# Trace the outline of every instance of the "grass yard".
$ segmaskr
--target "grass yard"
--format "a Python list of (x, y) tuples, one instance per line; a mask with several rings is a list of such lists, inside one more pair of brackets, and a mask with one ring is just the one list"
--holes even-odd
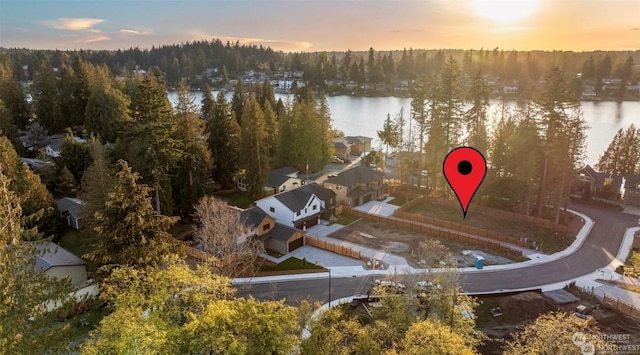
[(513, 220), (505, 219), (473, 212), (473, 207), (471, 207), (465, 220), (459, 208), (431, 203), (425, 203), (414, 207), (407, 212), (423, 215), (451, 222), (463, 224), (484, 229), (502, 232), (516, 238), (526, 238), (530, 244), (535, 241), (536, 245), (541, 245), (540, 251), (551, 254), (565, 249), (573, 242), (573, 238), (568, 238), (557, 235), (553, 230)]
[(304, 270), (323, 269), (323, 268), (313, 263), (299, 259), (294, 257), (291, 257), (276, 265), (272, 266), (263, 265), (259, 268), (258, 272), (277, 271), (281, 271)]
[(253, 201), (249, 198), (247, 193), (245, 192), (235, 190), (231, 192), (221, 192), (214, 195), (218, 197), (227, 201), (231, 205), (241, 208), (245, 209), (251, 207)]
[(338, 223), (345, 226), (350, 224), (360, 219), (360, 218), (355, 216), (343, 213), (339, 216), (337, 224)]
[(398, 206), (401, 206), (405, 204), (409, 200), (405, 197), (398, 197), (391, 200), (388, 202), (386, 203)]
[(475, 309), (476, 319), (476, 327), (489, 327), (493, 326), (502, 325), (513, 324), (516, 320), (508, 314), (503, 313), (503, 316), (494, 317), (490, 311), (491, 309), (499, 306), (497, 299), (493, 298), (484, 298), (478, 300), (479, 306)]

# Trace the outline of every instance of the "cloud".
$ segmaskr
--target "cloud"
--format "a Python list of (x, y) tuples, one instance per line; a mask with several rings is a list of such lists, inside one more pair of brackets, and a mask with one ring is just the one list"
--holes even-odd
[(632, 31), (640, 31), (640, 27), (634, 27), (636, 28), (631, 28)]
[(228, 41), (232, 43), (238, 42), (244, 45), (261, 45), (270, 47), (275, 50), (292, 51), (301, 51), (306, 49), (312, 47), (312, 43), (305, 41), (290, 41), (269, 39), (246, 37), (223, 36), (208, 34), (206, 34), (200, 31), (194, 31), (193, 34), (198, 39), (210, 39), (215, 38), (220, 39), (223, 43)]
[(120, 28), (119, 33), (127, 34), (142, 35), (147, 35), (151, 33), (145, 31), (141, 31), (130, 29), (121, 29)]
[(91, 28), (96, 25), (106, 21), (107, 20), (102, 19), (92, 18), (58, 18), (57, 20), (51, 21), (42, 21), (41, 24), (56, 29), (70, 30), (73, 31), (86, 30), (99, 31)]
[(102, 36), (98, 36), (92, 37), (79, 39), (73, 42), (76, 43), (87, 44), (92, 43), (110, 40), (112, 38), (111, 37), (104, 35), (100, 35)]

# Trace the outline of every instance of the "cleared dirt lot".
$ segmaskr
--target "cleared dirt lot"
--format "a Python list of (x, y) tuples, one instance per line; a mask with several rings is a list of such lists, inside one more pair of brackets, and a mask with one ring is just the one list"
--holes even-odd
[(425, 234), (420, 234), (381, 223), (364, 220), (359, 220), (332, 234), (331, 237), (351, 242), (369, 247), (403, 256), (411, 263), (417, 264), (418, 262), (416, 254), (418, 250), (420, 242), (431, 239), (440, 241), (444, 245), (457, 257), (459, 266), (473, 266), (475, 259), (471, 256), (464, 257), (461, 253), (464, 250), (478, 250), (488, 254), (500, 257), (493, 261), (487, 257), (485, 264), (500, 263), (504, 263), (509, 261), (520, 261), (529, 259), (523, 258), (515, 260), (513, 258), (509, 259), (490, 250), (484, 250), (476, 245), (467, 244), (445, 238), (441, 238)]

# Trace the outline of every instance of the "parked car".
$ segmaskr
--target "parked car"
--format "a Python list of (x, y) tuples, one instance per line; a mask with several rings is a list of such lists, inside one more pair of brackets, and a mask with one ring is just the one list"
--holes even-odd
[(344, 164), (344, 160), (336, 156), (334, 156), (332, 162), (336, 164)]
[(427, 175), (427, 170), (422, 170), (420, 175), (424, 177), (428, 176)]

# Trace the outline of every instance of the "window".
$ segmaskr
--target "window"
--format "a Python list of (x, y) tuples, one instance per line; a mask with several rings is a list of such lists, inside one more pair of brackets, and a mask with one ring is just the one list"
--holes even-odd
[(314, 212), (317, 208), (317, 205), (314, 204), (313, 207)]
[(269, 230), (270, 228), (270, 223), (268, 223), (262, 226), (264, 227), (262, 228), (263, 232)]
[(270, 207), (270, 212), (274, 213), (275, 212), (275, 208), (274, 207)]
[(307, 208), (305, 208), (305, 214), (308, 213)]
[(301, 211), (299, 211), (295, 214), (298, 216), (302, 215), (301, 214)]

